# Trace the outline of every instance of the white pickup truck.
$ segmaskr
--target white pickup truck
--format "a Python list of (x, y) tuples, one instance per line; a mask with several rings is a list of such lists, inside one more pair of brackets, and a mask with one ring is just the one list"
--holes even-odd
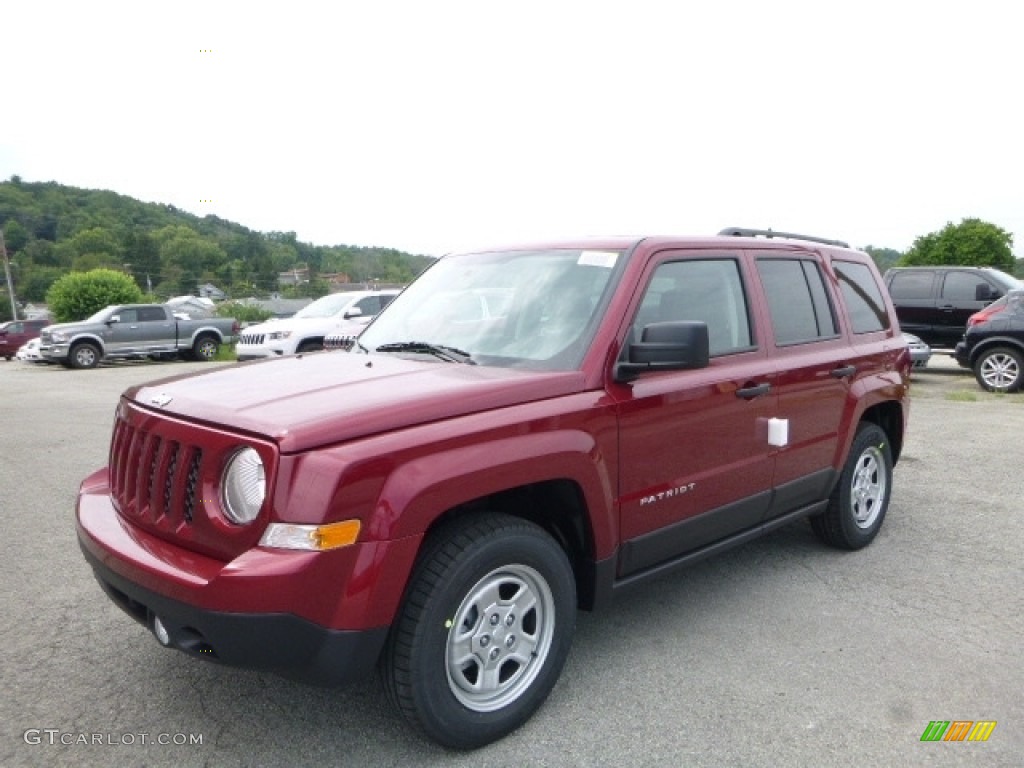
[(40, 353), (43, 359), (75, 368), (93, 368), (102, 360), (147, 357), (157, 358), (173, 356), (206, 361), (214, 359), (221, 344), (233, 342), (239, 330), (238, 320), (231, 318), (180, 319), (171, 307), (158, 304), (111, 305), (83, 321), (52, 325), (44, 329), (40, 336)]

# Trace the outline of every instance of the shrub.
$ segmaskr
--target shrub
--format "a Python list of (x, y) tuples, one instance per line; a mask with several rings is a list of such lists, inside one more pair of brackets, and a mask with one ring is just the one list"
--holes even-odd
[(81, 320), (110, 305), (137, 303), (142, 300), (142, 292), (130, 276), (114, 270), (100, 268), (86, 272), (71, 272), (56, 280), (46, 294), (46, 300), (51, 312), (58, 322), (65, 322)]

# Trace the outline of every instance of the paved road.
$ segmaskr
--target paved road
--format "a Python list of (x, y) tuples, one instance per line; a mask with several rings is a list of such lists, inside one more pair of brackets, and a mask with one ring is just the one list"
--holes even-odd
[[(421, 741), (391, 712), (374, 682), (340, 690), (310, 688), (265, 675), (205, 664), (162, 648), (102, 595), (79, 553), (73, 532), (72, 503), (78, 480), (103, 462), (117, 393), (132, 383), (204, 367), (200, 363), (121, 364), (85, 372), (0, 362), (0, 474), (3, 556), (0, 766), (153, 766), (765, 766), (1020, 765), (1024, 749), (1024, 705), (1021, 472), (1024, 395), (998, 397), (979, 392), (970, 375), (937, 359), (930, 370), (916, 375), (911, 433), (896, 475), (894, 500), (884, 529), (871, 548), (851, 555), (823, 549), (803, 523), (644, 587), (597, 615), (583, 614), (566, 672), (545, 707), (519, 732), (474, 754), (452, 754)], [(930, 720), (994, 720), (999, 723), (986, 743), (921, 743), (920, 738)], [(155, 744), (163, 733), (171, 741), (201, 737), (202, 744)]]

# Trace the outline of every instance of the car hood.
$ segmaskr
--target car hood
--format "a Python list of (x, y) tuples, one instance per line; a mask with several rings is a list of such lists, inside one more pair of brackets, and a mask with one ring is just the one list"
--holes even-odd
[(88, 323), (81, 320), (76, 322), (72, 322), (53, 324), (45, 327), (41, 333), (51, 334), (58, 331), (65, 332), (74, 332), (83, 329), (90, 329), (94, 328), (98, 325), (103, 325), (96, 323)]
[(337, 322), (341, 315), (322, 318), (300, 318), (292, 317), (271, 320), (261, 323), (248, 326), (241, 332), (246, 333), (266, 334), (277, 331), (294, 330), (319, 326), (329, 326)]
[(387, 355), (364, 355), (332, 352), (238, 364), (209, 372), (169, 378), (130, 389), (124, 395), (147, 409), (269, 438), (287, 453), (445, 419), (574, 393), (582, 390), (584, 378), (581, 372), (538, 372), (430, 361), (424, 362)]

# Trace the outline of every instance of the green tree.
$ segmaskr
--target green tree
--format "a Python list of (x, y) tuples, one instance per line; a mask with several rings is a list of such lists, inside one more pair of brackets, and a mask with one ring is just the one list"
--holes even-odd
[(29, 240), (29, 234), (25, 228), (16, 220), (7, 220), (3, 228), (6, 247), (9, 254), (19, 251), (25, 247)]
[(88, 272), (74, 272), (66, 274), (54, 283), (47, 292), (46, 299), (51, 312), (59, 323), (84, 319), (108, 305), (140, 302), (142, 299), (143, 293), (129, 275), (109, 269), (98, 269)]
[(216, 315), (223, 317), (229, 317), (237, 319), (240, 323), (245, 322), (253, 324), (262, 322), (274, 316), (273, 313), (256, 306), (239, 302), (232, 301), (219, 304), (216, 309)]
[(966, 218), (956, 225), (950, 222), (941, 230), (918, 237), (900, 263), (908, 266), (937, 265), (987, 266), (1009, 271), (1014, 270), (1015, 262), (1012, 252), (1013, 238), (1012, 234), (993, 224), (974, 218)]
[(897, 264), (904, 254), (892, 248), (879, 248), (869, 245), (863, 249), (874, 261), (880, 272), (884, 272)]

